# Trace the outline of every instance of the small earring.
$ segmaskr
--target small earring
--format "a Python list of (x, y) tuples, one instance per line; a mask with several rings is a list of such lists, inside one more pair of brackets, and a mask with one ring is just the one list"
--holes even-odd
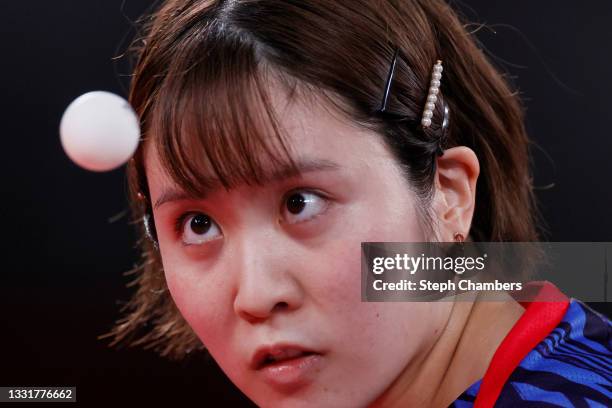
[(455, 242), (460, 242), (460, 243), (464, 242), (465, 238), (464, 238), (463, 234), (459, 233), (460, 232), (455, 232), (454, 236), (453, 237)]

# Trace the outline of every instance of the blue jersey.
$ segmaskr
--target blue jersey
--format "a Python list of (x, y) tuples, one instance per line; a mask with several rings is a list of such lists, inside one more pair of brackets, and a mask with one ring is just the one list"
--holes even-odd
[[(578, 300), (571, 299), (561, 315), (560, 320), (553, 329), (539, 339), (537, 343), (518, 364), (508, 368), (505, 362), (511, 354), (498, 350), (496, 354), (501, 354), (497, 360), (493, 359), (484, 378), (471, 385), (450, 407), (463, 408), (495, 406), (502, 407), (612, 407), (612, 328), (610, 320), (590, 308)], [(529, 317), (533, 322), (523, 321), (522, 331), (526, 331), (534, 325), (541, 324), (542, 320), (550, 319), (550, 313), (539, 312)], [(490, 378), (487, 384), (488, 397), (485, 402), (478, 393), (483, 392), (483, 379), (496, 376), (495, 370), (507, 370), (509, 375), (505, 381), (494, 378)], [(514, 327), (510, 332), (508, 337), (512, 334), (520, 336)], [(509, 346), (502, 343), (499, 348)]]

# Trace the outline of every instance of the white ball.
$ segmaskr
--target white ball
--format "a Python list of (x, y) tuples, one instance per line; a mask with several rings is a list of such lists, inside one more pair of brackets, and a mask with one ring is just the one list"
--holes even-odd
[(137, 148), (140, 137), (140, 130), (138, 117), (127, 101), (123, 98), (110, 92), (100, 91), (94, 91), (82, 95), (73, 101), (67, 108), (62, 117), (60, 125), (60, 137), (63, 148), (70, 159), (83, 168), (93, 171), (109, 171), (121, 166), (129, 160)]

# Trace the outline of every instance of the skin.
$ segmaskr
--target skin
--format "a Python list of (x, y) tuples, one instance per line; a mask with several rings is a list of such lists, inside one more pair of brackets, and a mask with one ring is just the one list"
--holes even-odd
[[(521, 312), (516, 303), (428, 302), (361, 302), (360, 242), (367, 241), (428, 241), (418, 221), (417, 200), (379, 135), (351, 124), (321, 104), (308, 103), (299, 98), (288, 104), (281, 88), (270, 89), (297, 161), (326, 161), (335, 167), (308, 171), (259, 186), (242, 185), (228, 191), (217, 189), (201, 199), (170, 201), (153, 210), (167, 284), (176, 305), (224, 372), (247, 396), (260, 406), (290, 407), (445, 406), (483, 374), (493, 352)], [(479, 164), (474, 152), (465, 147), (450, 148), (439, 159), (433, 210), (437, 220), (436, 232), (440, 240), (452, 241), (455, 231), (467, 236), (473, 214)], [(257, 347), (279, 342), (290, 342), (323, 353), (321, 365), (306, 386), (290, 389), (269, 385), (249, 364)], [(145, 154), (147, 175), (152, 202), (176, 186), (162, 169), (153, 144), (148, 144)], [(188, 222), (179, 234), (173, 229), (176, 218), (186, 212), (207, 214), (217, 226), (207, 231), (203, 244)], [(295, 192), (310, 200), (299, 214), (289, 212), (286, 197)], [(478, 344), (477, 353), (468, 345)]]

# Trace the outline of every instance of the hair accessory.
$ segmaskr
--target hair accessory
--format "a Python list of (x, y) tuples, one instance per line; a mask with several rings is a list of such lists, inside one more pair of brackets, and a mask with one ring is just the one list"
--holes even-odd
[(443, 121), (441, 127), (441, 135), (438, 140), (437, 145), (436, 153), (440, 156), (444, 155), (444, 150), (442, 147), (442, 140), (446, 139), (446, 135), (448, 127), (449, 121), (449, 114), (450, 116), (448, 104), (443, 99)]
[(148, 240), (152, 242), (153, 246), (157, 249), (159, 248), (156, 231), (155, 230), (154, 223), (152, 220), (152, 213), (150, 212), (147, 197), (141, 190), (136, 193), (136, 197), (144, 206), (144, 214), (141, 220), (143, 224), (145, 231), (145, 235)]
[[(421, 130), (430, 126), (434, 108), (438, 98), (441, 77), (443, 69), (441, 60), (437, 60), (435, 65), (433, 66), (429, 90), (421, 121)], [(386, 110), (391, 87), (396, 67), (399, 54), (399, 48), (396, 48), (393, 57), (388, 73), (383, 96), (380, 108), (378, 113), (388, 113)], [(449, 123), (449, 118), (450, 114), (448, 105), (444, 99), (442, 99), (444, 116), (441, 127), (441, 134), (437, 141), (436, 155), (443, 156), (442, 140), (445, 139)]]
[(145, 233), (147, 237), (153, 244), (156, 250), (159, 248), (158, 243), (154, 235), (153, 228), (151, 224), (151, 216), (148, 212), (143, 216), (142, 220), (145, 229)]
[(440, 82), (442, 75), (443, 68), (441, 60), (437, 60), (436, 64), (434, 65), (432, 70), (430, 86), (424, 110), (422, 115), (421, 124), (423, 128), (428, 128), (431, 124), (431, 119), (433, 115), (433, 109), (435, 108), (435, 104), (437, 100), (437, 96), (439, 92)]
[(391, 85), (394, 74), (398, 56), (399, 52), (399, 48), (396, 48), (394, 54), (391, 66), (390, 67), (387, 78), (382, 102), (379, 110), (382, 114), (386, 111), (387, 103)]

